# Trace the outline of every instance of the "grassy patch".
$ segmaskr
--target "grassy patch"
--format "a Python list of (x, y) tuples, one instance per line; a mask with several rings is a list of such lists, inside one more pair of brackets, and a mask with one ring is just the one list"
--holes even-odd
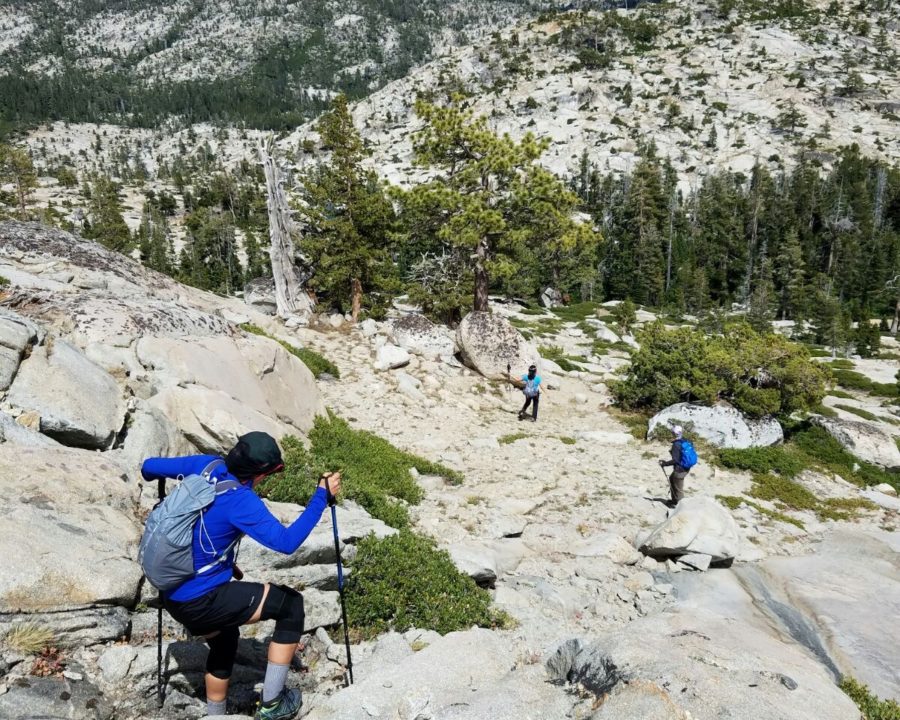
[(566, 445), (575, 445), (577, 441), (575, 438), (567, 436), (559, 436), (559, 441)]
[(299, 348), (287, 342), (274, 337), (261, 328), (251, 323), (245, 323), (239, 327), (249, 333), (269, 338), (277, 342), (287, 351), (300, 359), (310, 370), (317, 379), (326, 373), (335, 378), (340, 378), (340, 372), (335, 364), (320, 354), (307, 348)]
[(564, 321), (575, 322), (582, 321), (587, 318), (597, 318), (596, 310), (600, 306), (596, 303), (588, 302), (583, 302), (558, 308), (554, 308), (551, 312)]
[(790, 441), (806, 455), (810, 466), (829, 471), (839, 475), (850, 482), (861, 486), (876, 485), (882, 483), (887, 483), (900, 490), (900, 476), (887, 472), (872, 464), (862, 461), (848, 452), (824, 429), (817, 427), (809, 427), (793, 434)]
[(349, 622), (360, 635), (367, 638), (392, 629), (399, 632), (412, 628), (431, 629), (443, 634), (475, 625), (489, 627), (497, 621), (491, 612), (489, 592), (477, 587), (471, 578), (459, 572), (446, 551), (438, 550), (433, 541), (405, 530), (393, 536), (378, 539), (371, 535), (358, 543), (358, 553), (353, 562), (353, 571), (348, 578), (346, 599)]
[(817, 510), (819, 503), (819, 499), (803, 486), (796, 482), (787, 478), (769, 474), (759, 474), (753, 476), (753, 485), (750, 491), (750, 495), (759, 499), (769, 501), (793, 510)]
[(860, 373), (851, 370), (835, 369), (833, 373), (835, 379), (840, 386), (849, 389), (863, 391), (876, 396), (891, 398), (897, 398), (900, 394), (896, 383), (880, 383), (874, 382)]
[(718, 455), (720, 462), (724, 467), (751, 471), (755, 474), (764, 474), (774, 472), (785, 477), (792, 478), (801, 472), (808, 465), (808, 459), (803, 457), (792, 448), (783, 446), (759, 447), (744, 449), (720, 449)]
[(2, 645), (17, 652), (29, 655), (37, 654), (45, 648), (52, 645), (54, 640), (53, 634), (49, 628), (35, 623), (25, 622), (13, 626), (2, 638)]
[(817, 513), (821, 519), (840, 520), (851, 520), (858, 516), (861, 511), (876, 511), (879, 509), (876, 504), (865, 498), (830, 498), (823, 501)]
[(811, 412), (821, 415), (825, 417), (836, 418), (840, 415), (833, 408), (820, 404), (819, 404), (811, 408)]
[(6, 286), (10, 284), (10, 281), (5, 277), (1, 275), (0, 276), (0, 287)]
[(611, 416), (626, 426), (629, 433), (638, 440), (645, 440), (647, 436), (650, 415), (637, 412), (631, 412), (625, 411), (615, 408), (608, 408), (607, 411)]
[(853, 362), (847, 359), (844, 359), (835, 359), (829, 362), (828, 365), (835, 369), (853, 370), (855, 366)]
[(565, 355), (562, 349), (556, 346), (539, 346), (538, 351), (542, 358), (557, 363), (561, 369), (565, 371), (582, 370), (581, 366), (575, 364), (572, 360), (580, 361), (582, 358), (575, 358)]
[(520, 432), (504, 435), (498, 438), (498, 443), (501, 445), (505, 445), (513, 443), (521, 439), (528, 437), (528, 434)]
[(836, 404), (835, 407), (870, 421), (878, 421), (879, 417), (869, 411), (845, 404)]
[(841, 399), (848, 399), (852, 400), (856, 398), (851, 394), (841, 390), (835, 388), (828, 391), (827, 395)]
[(526, 315), (537, 316), (544, 315), (546, 311), (542, 308), (532, 308), (526, 307), (519, 311), (522, 314)]
[(741, 504), (745, 504), (753, 508), (762, 515), (774, 520), (791, 524), (801, 529), (805, 530), (804, 522), (780, 512), (771, 510), (752, 501), (739, 496), (728, 496), (716, 495), (717, 499), (732, 510), (736, 510)]
[(900, 704), (893, 700), (882, 700), (872, 694), (868, 687), (852, 678), (845, 676), (838, 687), (855, 702), (863, 716), (864, 720), (900, 720)]
[(441, 465), (402, 451), (372, 433), (351, 428), (345, 421), (331, 414), (328, 418), (318, 417), (309, 435), (310, 445), (308, 450), (297, 438), (289, 437), (283, 441), (286, 471), (269, 479), (261, 487), (261, 494), (274, 501), (306, 503), (313, 492), (322, 472), (340, 469), (343, 477), (344, 496), (359, 503), (372, 515), (397, 528), (408, 527), (409, 519), (405, 504), (416, 504), (422, 499), (423, 491), (408, 472), (412, 467), (422, 474), (441, 476), (452, 482), (462, 482), (460, 474)]

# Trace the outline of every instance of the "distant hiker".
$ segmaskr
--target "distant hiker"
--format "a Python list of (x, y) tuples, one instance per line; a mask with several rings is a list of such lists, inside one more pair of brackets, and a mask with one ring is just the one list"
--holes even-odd
[[(315, 527), (327, 505), (329, 491), (336, 495), (342, 486), (339, 472), (323, 476), (306, 508), (292, 524), (285, 528), (270, 512), (253, 490), (267, 476), (284, 470), (282, 455), (276, 441), (264, 432), (252, 432), (241, 436), (225, 458), (209, 455), (146, 459), (141, 468), (145, 480), (183, 479), (182, 485), (194, 479), (216, 484), (213, 502), (201, 510), (193, 528), (192, 547), (193, 575), (173, 587), (160, 591), (164, 606), (192, 635), (204, 637), (209, 647), (205, 678), (208, 715), (225, 715), (228, 688), (238, 645), (240, 625), (275, 619), (261, 699), (255, 716), (256, 720), (284, 720), (297, 714), (302, 703), (300, 690), (285, 688), (288, 671), (302, 634), (305, 614), (302, 595), (288, 586), (253, 582), (239, 582), (244, 575), (235, 564), (238, 542), (245, 533), (265, 547), (288, 555), (296, 551)], [(165, 550), (151, 549), (146, 554), (165, 555)]]
[(528, 417), (527, 409), (532, 405), (532, 414), (531, 418), (532, 422), (536, 422), (537, 418), (540, 393), (541, 377), (537, 375), (537, 369), (535, 365), (531, 365), (528, 369), (528, 373), (522, 376), (521, 380), (524, 384), (522, 389), (526, 399), (524, 404), (519, 413), (519, 419), (522, 420)]
[(691, 442), (683, 438), (683, 428), (677, 425), (672, 428), (673, 441), (670, 449), (671, 459), (667, 461), (660, 459), (659, 463), (664, 468), (670, 466), (674, 469), (669, 476), (671, 500), (666, 504), (670, 507), (675, 507), (684, 496), (684, 481), (691, 467), (696, 464), (697, 460), (696, 452)]

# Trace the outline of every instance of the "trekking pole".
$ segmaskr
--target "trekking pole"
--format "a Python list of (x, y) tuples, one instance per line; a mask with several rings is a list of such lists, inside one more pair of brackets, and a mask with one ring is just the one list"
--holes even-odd
[[(157, 643), (157, 698), (158, 708), (162, 708), (164, 704), (165, 692), (163, 677), (162, 637), (163, 629), (163, 608), (161, 594), (157, 599), (158, 604)], [(165, 479), (158, 479), (158, 506), (165, 498)]]
[(353, 678), (352, 661), (349, 638), (347, 615), (344, 592), (344, 582), (340, 550), (339, 538), (336, 514), (336, 497), (331, 492), (327, 477), (326, 479), (326, 489), (328, 501), (331, 511), (337, 570), (339, 593), (342, 615), (342, 619), (344, 634), (345, 646), (347, 654), (347, 663), (349, 678), (349, 684), (353, 684)]

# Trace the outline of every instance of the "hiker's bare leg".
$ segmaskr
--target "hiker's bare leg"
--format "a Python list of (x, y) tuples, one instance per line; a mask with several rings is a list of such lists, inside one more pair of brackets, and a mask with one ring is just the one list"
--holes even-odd
[(224, 679), (220, 679), (208, 673), (205, 675), (206, 695), (208, 701), (220, 702), (226, 699), (230, 678)]

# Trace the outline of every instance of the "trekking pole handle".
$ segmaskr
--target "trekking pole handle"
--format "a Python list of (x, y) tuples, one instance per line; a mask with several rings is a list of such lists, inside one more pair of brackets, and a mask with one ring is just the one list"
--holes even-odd
[(327, 497), (327, 503), (329, 507), (334, 507), (336, 504), (336, 496), (332, 493), (329, 480), (333, 475), (342, 472), (339, 470), (339, 471), (322, 473), (320, 477), (320, 482), (324, 481)]

